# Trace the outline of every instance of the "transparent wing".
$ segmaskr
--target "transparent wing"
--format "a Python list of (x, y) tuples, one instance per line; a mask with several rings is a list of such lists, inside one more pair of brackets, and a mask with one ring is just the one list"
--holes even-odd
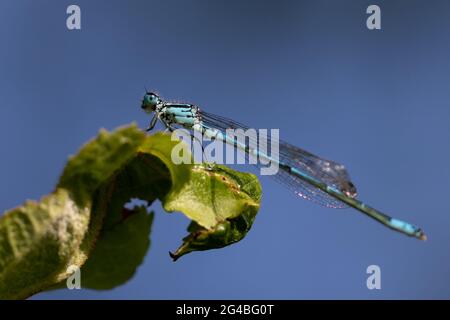
[(272, 176), (274, 180), (283, 185), (300, 197), (311, 201), (317, 204), (330, 208), (347, 208), (348, 206), (342, 202), (333, 197), (329, 195), (323, 191), (309, 184), (298, 177), (293, 175), (281, 168), (276, 175)]
[(304, 150), (294, 146), (284, 141), (280, 141), (280, 156), (280, 162), (294, 168), (296, 168), (320, 181), (341, 191), (351, 197), (356, 197), (356, 188), (350, 179), (350, 177), (347, 171), (343, 165), (333, 161), (318, 157)]
[[(273, 158), (278, 158), (280, 163), (296, 169), (316, 179), (353, 197), (356, 196), (356, 189), (350, 179), (350, 177), (344, 166), (336, 162), (321, 158), (309, 152), (280, 140), (278, 155), (270, 151), (271, 142), (270, 137), (265, 141), (248, 141), (248, 143), (253, 143), (258, 146), (258, 150), (268, 150)], [(301, 197), (312, 201), (327, 207), (338, 208), (346, 207), (346, 205), (319, 189), (309, 184), (281, 167), (278, 174), (271, 176), (278, 182), (287, 187)], [(248, 126), (227, 118), (207, 113), (201, 111), (201, 120), (206, 126), (218, 129), (224, 133), (226, 129), (239, 129), (248, 130)], [(243, 139), (246, 137), (239, 137), (240, 133), (236, 133), (236, 139)], [(252, 156), (246, 155), (247, 158)]]

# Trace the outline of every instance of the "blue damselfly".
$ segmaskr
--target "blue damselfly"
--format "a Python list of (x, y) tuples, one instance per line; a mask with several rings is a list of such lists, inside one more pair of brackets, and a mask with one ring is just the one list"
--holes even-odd
[(159, 119), (170, 132), (179, 127), (199, 132), (209, 138), (221, 139), (226, 143), (230, 144), (246, 153), (246, 154), (263, 158), (268, 161), (276, 161), (279, 168), (278, 172), (273, 178), (290, 189), (303, 198), (316, 202), (325, 206), (335, 208), (352, 207), (390, 228), (405, 234), (423, 240), (427, 239), (424, 232), (419, 228), (409, 223), (391, 217), (375, 209), (356, 199), (356, 188), (351, 181), (348, 173), (344, 166), (336, 162), (322, 158), (288, 143), (280, 140), (278, 152), (275, 156), (259, 152), (259, 147), (252, 149), (241, 143), (234, 137), (227, 135), (226, 129), (248, 129), (248, 127), (230, 119), (202, 111), (198, 106), (186, 103), (176, 103), (163, 101), (157, 94), (148, 91), (144, 96), (141, 107), (147, 112), (154, 114), (147, 131), (152, 130)]

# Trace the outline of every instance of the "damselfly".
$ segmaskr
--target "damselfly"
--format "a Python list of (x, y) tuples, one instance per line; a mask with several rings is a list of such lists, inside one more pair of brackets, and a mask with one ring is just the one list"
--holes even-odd
[(335, 208), (352, 207), (390, 228), (405, 234), (423, 240), (427, 239), (424, 232), (419, 228), (409, 223), (391, 217), (371, 207), (356, 199), (356, 189), (347, 171), (343, 165), (320, 157), (283, 141), (279, 141), (279, 151), (276, 157), (258, 152), (259, 148), (252, 150), (248, 146), (237, 143), (235, 137), (228, 137), (226, 131), (228, 129), (248, 129), (248, 127), (230, 119), (204, 112), (196, 105), (185, 103), (164, 102), (156, 93), (148, 92), (144, 96), (141, 107), (148, 113), (155, 113), (147, 130), (152, 130), (159, 119), (168, 130), (172, 131), (177, 128), (181, 127), (199, 132), (207, 137), (219, 139), (238, 148), (248, 154), (264, 158), (269, 161), (277, 161), (279, 172), (274, 176), (276, 180), (290, 189), (303, 198), (316, 202), (325, 206)]

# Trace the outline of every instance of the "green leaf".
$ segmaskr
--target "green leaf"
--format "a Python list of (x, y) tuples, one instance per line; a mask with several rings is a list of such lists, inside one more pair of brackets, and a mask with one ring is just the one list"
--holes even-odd
[[(259, 203), (261, 195), (261, 187), (256, 177), (250, 174), (234, 171), (224, 166), (215, 165), (214, 171), (208, 171), (205, 177), (205, 169), (196, 172), (197, 176), (190, 181), (194, 183), (203, 180), (202, 189), (205, 193), (202, 198), (205, 202), (196, 202), (196, 204), (210, 204), (210, 206), (205, 205), (206, 213), (212, 213), (216, 219), (216, 223), (208, 228), (202, 226), (199, 219), (194, 219), (188, 227), (189, 235), (183, 239), (183, 244), (170, 256), (175, 260), (184, 255), (190, 252), (220, 248), (229, 245), (242, 239), (250, 229), (253, 223), (259, 208)], [(184, 202), (187, 192), (177, 201), (171, 202), (179, 211), (188, 210), (184, 205), (189, 205), (189, 201)], [(195, 187), (188, 190), (196, 190)], [(165, 208), (168, 208), (167, 202)]]
[(130, 209), (126, 204), (132, 199), (142, 199), (150, 205), (157, 199), (161, 200), (165, 211), (180, 211), (192, 220), (188, 229), (190, 233), (172, 256), (175, 260), (189, 252), (222, 247), (242, 239), (250, 229), (259, 207), (261, 189), (256, 177), (250, 174), (237, 172), (221, 165), (175, 165), (171, 159), (173, 147), (181, 141), (172, 141), (170, 136), (162, 133), (147, 136), (133, 124), (110, 133), (102, 130), (97, 138), (86, 144), (77, 154), (69, 159), (55, 191), (38, 202), (29, 201), (17, 208), (8, 211), (0, 219), (0, 298), (14, 299), (27, 297), (42, 290), (64, 287), (72, 266), (81, 267), (81, 284), (84, 288), (109, 289), (122, 284), (131, 278), (143, 260), (150, 244), (149, 238), (154, 214), (147, 214), (147, 206), (135, 206)]
[(90, 257), (81, 269), (82, 282), (83, 287), (101, 290), (111, 289), (124, 283), (134, 275), (137, 266), (141, 264), (150, 245), (149, 236), (153, 220), (154, 214), (148, 214), (145, 206), (141, 206), (130, 210), (124, 209), (122, 220), (102, 231), (101, 237), (97, 242), (95, 247), (92, 252)]
[(90, 213), (88, 208), (79, 208), (71, 198), (68, 192), (62, 188), (42, 199), (40, 203), (32, 202), (26, 202), (23, 206), (9, 211), (0, 219), (0, 299), (17, 299), (27, 297), (57, 282), (66, 277), (66, 269), (70, 264), (81, 265), (84, 261), (84, 257), (78, 251), (87, 229)]

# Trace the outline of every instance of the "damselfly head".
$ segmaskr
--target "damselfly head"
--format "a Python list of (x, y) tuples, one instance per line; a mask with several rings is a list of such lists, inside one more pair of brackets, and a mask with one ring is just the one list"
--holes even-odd
[(141, 108), (147, 112), (152, 112), (156, 110), (156, 106), (162, 102), (161, 98), (156, 94), (151, 92), (147, 92), (144, 96), (142, 101)]

